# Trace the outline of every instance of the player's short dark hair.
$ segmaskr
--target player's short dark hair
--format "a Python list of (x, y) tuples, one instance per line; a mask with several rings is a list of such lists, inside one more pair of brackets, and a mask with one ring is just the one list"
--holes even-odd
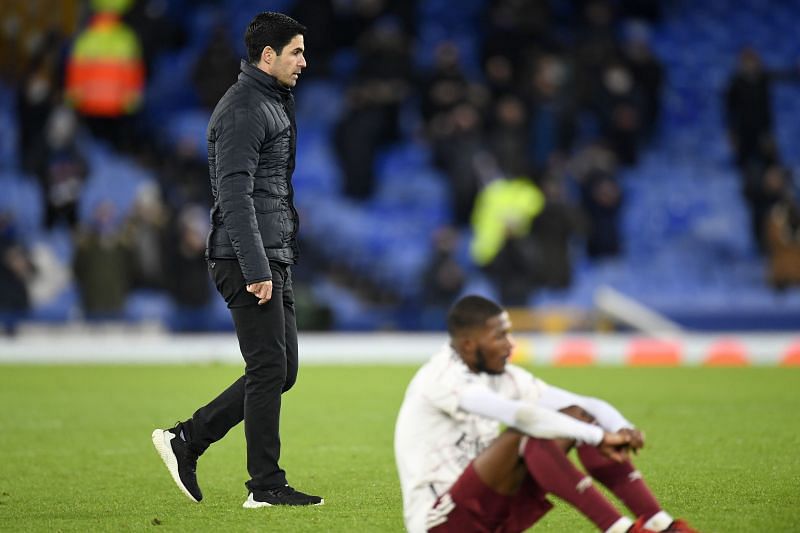
[(277, 55), (280, 55), (284, 47), (297, 35), (304, 35), (307, 28), (292, 18), (284, 14), (275, 12), (262, 12), (254, 17), (247, 27), (244, 38), (248, 56), (248, 61), (252, 64), (256, 64), (259, 60), (263, 50), (267, 45), (274, 49)]
[(454, 336), (465, 330), (476, 327), (484, 326), (489, 319), (499, 315), (504, 312), (503, 308), (493, 301), (483, 297), (475, 295), (468, 295), (458, 300), (451, 308), (447, 317), (447, 328), (450, 335)]

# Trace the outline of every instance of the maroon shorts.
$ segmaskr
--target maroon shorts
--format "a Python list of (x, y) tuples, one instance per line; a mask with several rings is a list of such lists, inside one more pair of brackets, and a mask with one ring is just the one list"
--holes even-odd
[(496, 492), (481, 481), (471, 462), (458, 479), (446, 494), (438, 498), (431, 513), (436, 514), (436, 508), (452, 506), (452, 510), (441, 518), (445, 520), (428, 531), (438, 533), (465, 533), (478, 532), (507, 533), (524, 531), (530, 527), (552, 508), (552, 504), (545, 498), (546, 493), (530, 476), (526, 476), (518, 492), (513, 495), (503, 495)]

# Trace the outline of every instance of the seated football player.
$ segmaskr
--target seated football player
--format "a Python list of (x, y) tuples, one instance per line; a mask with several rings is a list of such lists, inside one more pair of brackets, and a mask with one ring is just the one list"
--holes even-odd
[[(548, 385), (521, 368), (508, 363), (513, 347), (508, 314), (494, 302), (478, 296), (468, 296), (455, 303), (447, 317), (450, 344), (432, 357), (416, 374), (409, 385), (397, 419), (394, 446), (403, 496), (405, 526), (409, 532), (517, 532), (533, 526), (552, 506), (545, 496), (552, 493), (575, 507), (600, 530), (610, 533), (638, 533), (654, 531), (689, 533), (694, 531), (682, 520), (673, 519), (660, 505), (629, 458), (629, 452), (644, 447), (644, 435), (612, 406), (599, 399), (582, 396)], [(603, 484), (629, 508), (636, 521), (624, 515), (595, 488), (593, 479)], [(573, 446), (589, 476), (577, 468), (566, 455)]]

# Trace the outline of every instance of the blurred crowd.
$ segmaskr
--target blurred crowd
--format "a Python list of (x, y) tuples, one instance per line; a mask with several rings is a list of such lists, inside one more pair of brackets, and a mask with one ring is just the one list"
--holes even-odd
[(747, 46), (739, 54), (736, 69), (728, 82), (724, 96), (725, 109), (729, 139), (741, 180), (741, 188), (750, 211), (752, 236), (759, 250), (769, 258), (769, 281), (776, 288), (783, 288), (800, 283), (800, 207), (789, 169), (783, 164), (776, 140), (771, 88), (776, 83), (800, 83), (800, 63), (781, 70), (770, 70), (765, 67), (758, 51)]
[[(41, 192), (44, 231), (66, 231), (71, 239), (69, 272), (60, 272), (58, 262), (40, 262), (17, 228), (11, 213), (3, 213), (1, 243), (5, 260), (2, 269), (3, 298), (0, 307), (23, 317), (34, 299), (47, 300), (74, 278), (79, 295), (81, 317), (90, 320), (122, 319), (127, 297), (137, 289), (166, 292), (180, 312), (172, 326), (178, 329), (203, 329), (198, 311), (207, 307), (211, 294), (203, 259), (210, 201), (206, 164), (186, 149), (171, 150), (154, 140), (141, 111), (148, 73), (159, 54), (185, 44), (180, 25), (167, 18), (166, 1), (99, 0), (90, 2), (65, 1), (49, 15), (36, 2), (4, 14), (14, 31), (5, 35), (10, 53), (2, 56), (3, 77), (15, 88), (20, 172), (37, 181)], [(87, 140), (103, 143), (151, 171), (157, 180), (139, 187), (131, 210), (121, 214), (115, 202), (101, 198), (86, 203), (86, 182), (92, 171), (86, 148)], [(61, 278), (61, 285), (51, 285), (39, 299), (33, 296), (43, 279)]]
[[(468, 77), (455, 44), (445, 41), (434, 49), (433, 68), (417, 84), (424, 125), (422, 135), (433, 146), (436, 163), (451, 180), (455, 225), (472, 227), (472, 259), (487, 274), (505, 305), (524, 305), (539, 288), (564, 289), (570, 285), (575, 242), (584, 244), (577, 253), (593, 260), (616, 257), (623, 251), (619, 220), (624, 198), (619, 179), (620, 168), (636, 164), (639, 152), (657, 132), (665, 70), (650, 47), (650, 29), (660, 17), (658, 3), (582, 2), (566, 17), (546, 2), (497, 1), (489, 3), (483, 16), (485, 34), (480, 52), (480, 75)], [(441, 303), (453, 298), (452, 290)]]
[[(446, 306), (460, 293), (470, 273), (457, 253), (460, 236), (471, 235), (470, 255), (473, 266), (488, 277), (505, 305), (524, 305), (539, 288), (561, 289), (570, 286), (575, 255), (594, 261), (613, 258), (625, 251), (619, 222), (625, 199), (619, 172), (637, 163), (641, 150), (658, 138), (665, 70), (651, 47), (651, 31), (660, 24), (661, 2), (596, 0), (565, 2), (510, 0), (486, 0), (475, 21), (475, 54), (465, 55), (463, 43), (444, 39), (428, 49), (419, 50), (418, 2), (397, 0), (295, 0), (287, 12), (308, 27), (309, 68), (303, 76), (344, 84), (344, 108), (330, 138), (342, 173), (344, 194), (357, 202), (369, 199), (375, 190), (375, 162), (381, 151), (403, 139), (430, 146), (435, 166), (447, 177), (452, 201), (452, 225), (432, 230), (430, 262), (422, 283), (427, 305)], [(153, 118), (142, 112), (149, 75), (162, 54), (181, 50), (192, 37), (167, 0), (66, 0), (52, 18), (25, 17), (40, 1), (7, 14), (5, 39), (14, 45), (0, 58), (4, 76), (16, 91), (21, 170), (41, 185), (46, 228), (67, 228), (75, 247), (71, 266), (85, 318), (120, 318), (130, 291), (143, 288), (164, 291), (184, 313), (175, 329), (202, 328), (202, 313), (212, 297), (203, 260), (209, 198), (206, 163), (193, 146), (159, 140)], [(795, 75), (763, 70), (755, 50), (746, 50), (726, 94), (729, 131), (753, 218), (753, 233), (765, 254), (797, 253), (799, 212), (773, 142), (769, 84)], [(155, 183), (139, 189), (132, 211), (119, 214), (112, 203), (99, 201), (83, 212), (79, 207), (91, 165), (80, 140), (88, 135), (130, 158), (154, 175)], [(229, 31), (225, 3), (207, 0), (188, 5), (214, 6), (219, 16), (192, 68), (191, 80), (198, 104), (209, 111), (237, 75), (241, 48)], [(11, 216), (0, 213), (2, 309), (23, 311), (29, 307), (31, 279), (37, 276), (27, 243), (19, 240)], [(798, 283), (796, 268), (784, 276), (776, 266), (773, 281), (777, 285)], [(313, 313), (316, 328), (331, 324), (325, 313)], [(97, 88), (115, 86), (110, 95)]]

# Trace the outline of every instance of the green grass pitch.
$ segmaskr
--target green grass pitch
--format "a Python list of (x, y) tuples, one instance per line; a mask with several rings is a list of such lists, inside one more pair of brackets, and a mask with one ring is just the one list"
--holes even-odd
[[(178, 531), (385, 532), (402, 531), (400, 494), (394, 466), (392, 444), (393, 420), (414, 366), (303, 366), (297, 386), (283, 398), (283, 462), (293, 486), (325, 496), (325, 506), (300, 509), (242, 509), (246, 476), (243, 432), (240, 425), (199, 460), (198, 475), (206, 499), (195, 505), (178, 492), (152, 447), (149, 436), (154, 427), (165, 427), (186, 416), (236, 378), (241, 369), (223, 365), (182, 366), (0, 366), (0, 531)], [(660, 369), (600, 368), (533, 368), (538, 376), (562, 387), (608, 399), (647, 432), (647, 446), (635, 461), (667, 510), (705, 532), (798, 531), (800, 497), (800, 370), (784, 368), (674, 368)], [(593, 532), (591, 524), (561, 501), (537, 526), (535, 532)]]

